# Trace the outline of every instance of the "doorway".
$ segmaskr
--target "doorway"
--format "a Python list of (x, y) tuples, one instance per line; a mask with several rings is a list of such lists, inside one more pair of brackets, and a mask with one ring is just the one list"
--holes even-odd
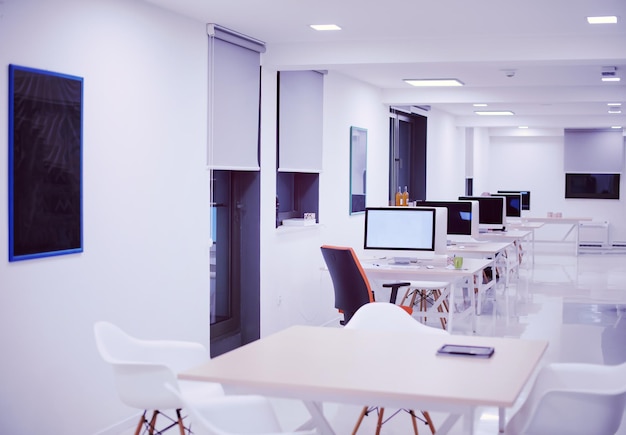
[(213, 200), (211, 205), (213, 246), (211, 247), (210, 282), (211, 305), (210, 317), (211, 357), (216, 356), (260, 338), (260, 177), (258, 171), (243, 171), (213, 170)]

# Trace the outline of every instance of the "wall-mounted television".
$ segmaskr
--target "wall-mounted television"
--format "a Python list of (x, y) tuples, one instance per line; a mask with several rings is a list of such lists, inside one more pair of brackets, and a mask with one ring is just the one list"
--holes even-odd
[(480, 230), (504, 230), (506, 227), (506, 202), (504, 196), (477, 196), (467, 197), (461, 196), (458, 200), (471, 201), (479, 201), (479, 226)]
[(522, 207), (522, 197), (520, 193), (498, 193), (496, 194), (492, 194), (492, 196), (504, 196), (506, 204), (505, 208), (507, 217), (521, 217)]
[[(479, 203), (476, 201), (430, 201), (418, 201), (417, 206), (436, 207), (446, 207), (448, 211), (447, 218), (447, 234), (455, 236), (467, 236), (476, 240), (479, 236)], [(461, 238), (453, 238), (451, 239), (460, 240)]]
[(530, 191), (526, 190), (498, 190), (498, 194), (502, 194), (502, 193), (506, 194), (511, 193), (517, 193), (521, 194), (522, 198), (522, 207), (521, 209), (525, 211), (530, 209)]
[(427, 207), (368, 207), (365, 212), (364, 249), (386, 251), (401, 251), (396, 258), (408, 258), (413, 257), (426, 258), (446, 253), (447, 210), (443, 208)]
[(605, 199), (620, 199), (620, 173), (565, 173), (565, 198)]

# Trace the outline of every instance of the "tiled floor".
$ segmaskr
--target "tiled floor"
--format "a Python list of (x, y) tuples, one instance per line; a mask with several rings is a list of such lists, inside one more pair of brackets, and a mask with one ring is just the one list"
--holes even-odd
[[(587, 254), (576, 256), (571, 252), (545, 245), (536, 249), (534, 266), (522, 271), (520, 279), (516, 285), (510, 287), (505, 297), (500, 295), (496, 304), (486, 302), (483, 313), (478, 319), (477, 335), (548, 339), (550, 344), (542, 362), (581, 362), (603, 364), (616, 364), (626, 361), (626, 255), (610, 254)], [(325, 404), (325, 412), (338, 435), (350, 434), (361, 407), (330, 404)], [(477, 411), (475, 433), (481, 435), (498, 433), (497, 408), (484, 408)], [(305, 418), (306, 412), (299, 404), (289, 401), (276, 400), (275, 404), (286, 427), (293, 427), (298, 418)], [(383, 426), (382, 435), (403, 435), (412, 433), (409, 417), (405, 414), (397, 416)], [(365, 418), (358, 434), (374, 434), (375, 415)], [(470, 334), (469, 325), (458, 323), (452, 334)], [(445, 415), (431, 414), (436, 424), (444, 419)], [(461, 424), (457, 423), (452, 432), (456, 435), (462, 434)], [(420, 428), (420, 434), (430, 434), (429, 428), (424, 426)], [(626, 435), (626, 420), (618, 434)], [(515, 409), (507, 411), (507, 417), (513, 413)], [(525, 259), (531, 265), (529, 254)]]

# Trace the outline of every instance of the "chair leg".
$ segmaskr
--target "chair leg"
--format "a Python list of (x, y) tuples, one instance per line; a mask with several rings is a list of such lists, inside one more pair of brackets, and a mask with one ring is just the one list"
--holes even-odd
[(415, 414), (414, 410), (410, 410), (409, 413), (411, 417), (414, 433), (414, 435), (419, 435), (418, 430), (417, 422), (417, 418)]
[(379, 410), (377, 423), (375, 435), (380, 435), (380, 433), (382, 426), (383, 422), (384, 408), (380, 407)]
[(181, 415), (181, 409), (177, 409), (176, 411), (177, 417), (177, 422), (179, 427), (180, 433), (180, 435), (185, 435), (185, 429), (186, 429), (183, 423), (183, 419)]
[(426, 411), (422, 411), (422, 415), (423, 415), (426, 421), (426, 422), (430, 429), (432, 434), (434, 435), (436, 431), (435, 432), (435, 427), (433, 422), (428, 412)]
[(363, 419), (367, 413), (369, 408), (368, 406), (364, 406), (362, 410), (353, 430), (352, 435), (356, 435), (357, 432), (361, 424)]
[(149, 424), (149, 435), (154, 435), (154, 430), (156, 426), (156, 422), (159, 411), (158, 410), (154, 410), (153, 413), (151, 420)]
[[(409, 298), (411, 290), (410, 286), (406, 291), (404, 296), (403, 296), (402, 300), (400, 304), (402, 306), (404, 306), (405, 301)], [(411, 307), (414, 305), (410, 304), (407, 306)]]
[(147, 411), (144, 411), (144, 412), (141, 417), (135, 431), (134, 435), (139, 435), (142, 428), (145, 422), (146, 424), (147, 420), (145, 417)]

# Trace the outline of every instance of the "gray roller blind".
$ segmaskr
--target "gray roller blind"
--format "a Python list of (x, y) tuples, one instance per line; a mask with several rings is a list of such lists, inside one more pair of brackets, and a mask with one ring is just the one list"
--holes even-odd
[(624, 168), (624, 139), (622, 130), (606, 129), (566, 129), (564, 133), (564, 172), (594, 173), (621, 173)]
[(209, 37), (209, 80), (208, 89), (209, 93), (208, 122), (208, 166), (212, 169), (243, 170), (259, 170), (258, 144), (259, 140), (260, 84), (260, 53), (266, 51), (263, 43), (233, 31), (214, 24), (208, 24), (207, 29)]
[(302, 172), (319, 173), (322, 169), (323, 95), (323, 74), (316, 71), (280, 71), (279, 76), (279, 93), (278, 170), (284, 172)]

